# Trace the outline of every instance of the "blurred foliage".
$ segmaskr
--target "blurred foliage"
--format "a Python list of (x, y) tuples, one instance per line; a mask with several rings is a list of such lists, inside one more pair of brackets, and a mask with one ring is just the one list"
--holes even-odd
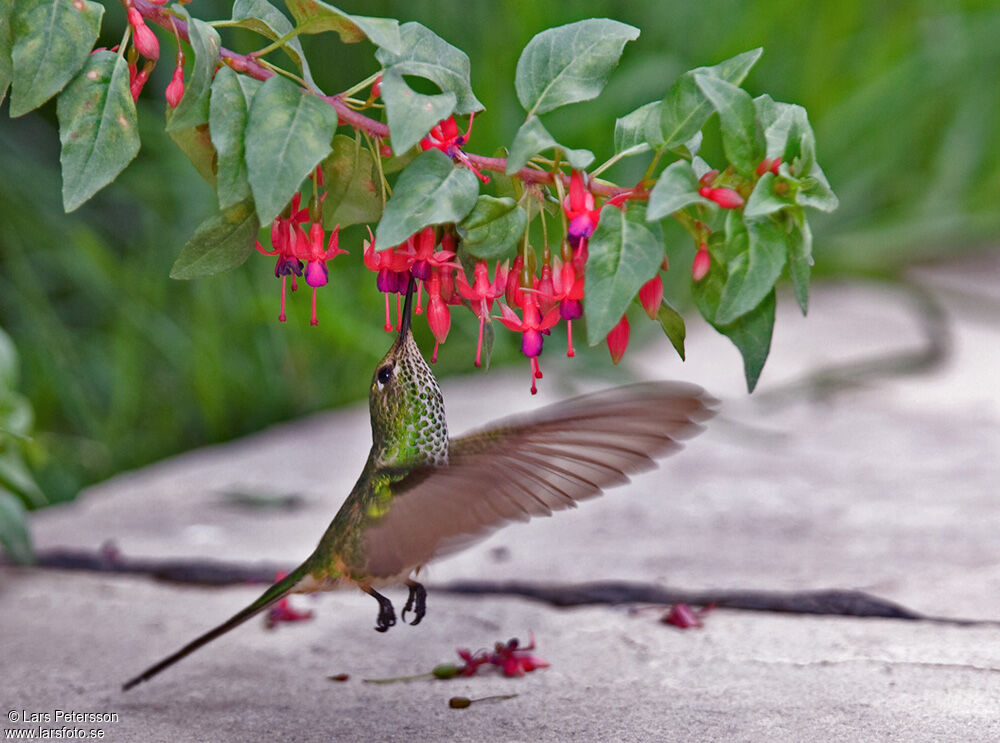
[[(172, 70), (164, 61), (139, 100), (143, 151), (118, 181), (73, 215), (62, 214), (54, 105), (15, 121), (0, 116), (0, 323), (21, 350), (21, 387), (37, 413), (35, 460), (40, 485), (54, 501), (70, 498), (87, 483), (197, 445), (227, 439), (297, 415), (364, 397), (371, 371), (385, 349), (381, 298), (360, 261), (362, 229), (345, 230), (340, 243), (352, 253), (333, 264), (330, 286), (319, 292), (320, 326), (308, 327), (308, 294), (302, 291), (291, 300), (288, 325), (277, 324), (278, 290), (271, 259), (254, 258), (240, 270), (212, 279), (183, 283), (166, 278), (175, 257), (195, 226), (215, 209), (213, 194), (163, 132), (163, 92)], [(593, 150), (600, 161), (611, 155), (613, 119), (662, 96), (676, 74), (761, 45), (766, 52), (744, 87), (807, 106), (816, 131), (820, 155), (842, 208), (815, 221), (817, 276), (868, 273), (891, 275), (910, 262), (995, 245), (1000, 229), (1000, 43), (1000, 9), (995, 2), (801, 2), (728, 0), (693, 2), (577, 2), (340, 0), (346, 11), (420, 21), (471, 56), (474, 91), (488, 109), (476, 122), (470, 150), (486, 154), (511, 140), (523, 117), (512, 88), (520, 48), (539, 30), (588, 17), (609, 16), (643, 29), (600, 99), (556, 112), (545, 122), (559, 141)], [(370, 45), (345, 46), (325, 35), (303, 39), (318, 84), (329, 93), (342, 89), (377, 69)], [(438, 372), (470, 371), (477, 327), (472, 313), (459, 313), (438, 364)], [(119, 39), (125, 15), (118, 3), (108, 3), (101, 43), (112, 47)], [(191, 11), (202, 19), (228, 18), (230, 3), (199, 0)], [(259, 41), (249, 31), (225, 31), (224, 44), (246, 53)], [(607, 176), (624, 184), (639, 179), (643, 162), (618, 164)], [(667, 294), (684, 302), (687, 269), (670, 271)], [(495, 360), (516, 358), (516, 337), (499, 333)], [(676, 266), (686, 266), (693, 247), (678, 241)], [(591, 350), (591, 364), (611, 365), (602, 346)], [(718, 142), (705, 143), (709, 162)]]

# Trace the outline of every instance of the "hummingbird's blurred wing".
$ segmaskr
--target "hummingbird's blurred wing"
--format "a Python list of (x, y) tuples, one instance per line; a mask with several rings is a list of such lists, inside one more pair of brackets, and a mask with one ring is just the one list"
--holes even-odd
[(694, 436), (704, 428), (699, 424), (712, 416), (716, 401), (695, 385), (664, 381), (619, 387), (553, 404), (529, 414), (507, 418), (451, 442), (447, 467), (420, 467), (392, 485), (394, 497), (387, 512), (365, 529), (362, 542), (366, 574), (374, 578), (395, 576), (462, 548), (511, 521), (523, 521), (577, 505), (577, 501), (601, 494), (602, 489), (627, 482), (628, 474), (656, 467), (653, 459), (681, 449), (678, 441)]

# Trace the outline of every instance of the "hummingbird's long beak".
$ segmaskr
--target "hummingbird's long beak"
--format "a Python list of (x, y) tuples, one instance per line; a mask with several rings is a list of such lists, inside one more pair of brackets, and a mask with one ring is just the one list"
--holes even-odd
[(398, 340), (404, 339), (411, 327), (412, 312), (413, 296), (416, 289), (416, 280), (411, 273), (410, 277), (401, 318)]

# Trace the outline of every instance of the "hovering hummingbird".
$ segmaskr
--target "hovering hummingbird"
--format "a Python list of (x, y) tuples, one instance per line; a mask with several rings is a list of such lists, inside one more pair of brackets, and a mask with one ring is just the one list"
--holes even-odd
[(413, 626), (425, 616), (426, 590), (412, 577), (432, 559), (456, 552), (511, 521), (523, 521), (577, 505), (577, 501), (599, 495), (604, 488), (628, 482), (627, 474), (655, 467), (653, 459), (680, 449), (678, 441), (702, 431), (700, 423), (712, 416), (713, 399), (695, 385), (669, 382), (636, 384), (587, 395), (548, 406), (528, 415), (510, 417), (454, 440), (448, 436), (443, 399), (436, 380), (414, 341), (410, 326), (414, 281), (411, 277), (397, 339), (376, 368), (369, 393), (373, 445), (361, 475), (312, 554), (302, 564), (274, 584), (249, 606), (124, 684), (123, 690), (133, 688), (292, 593), (311, 593), (355, 585), (379, 601), (376, 631), (384, 632), (397, 623), (393, 604), (375, 588), (404, 583), (410, 590), (400, 618), (413, 611)]

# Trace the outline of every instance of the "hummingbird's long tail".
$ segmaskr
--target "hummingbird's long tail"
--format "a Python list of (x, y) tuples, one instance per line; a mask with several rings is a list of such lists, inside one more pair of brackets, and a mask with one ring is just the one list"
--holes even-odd
[(189, 643), (173, 654), (165, 658), (122, 685), (122, 690), (126, 691), (149, 679), (218, 637), (226, 633), (260, 613), (287, 595), (299, 580), (309, 573), (308, 561), (268, 588), (259, 598), (225, 622)]

